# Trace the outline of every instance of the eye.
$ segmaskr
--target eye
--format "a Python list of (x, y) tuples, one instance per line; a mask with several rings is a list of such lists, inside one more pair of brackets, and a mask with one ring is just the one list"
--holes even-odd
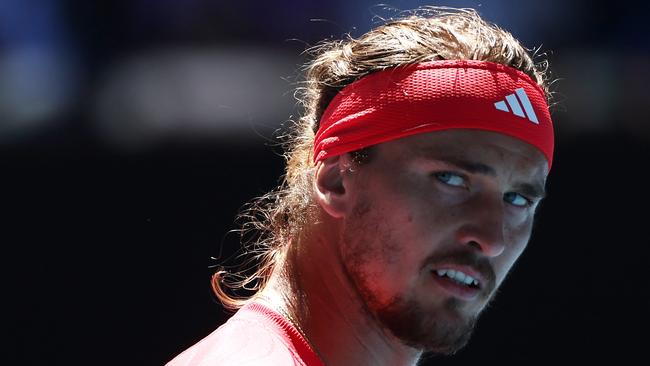
[(520, 207), (527, 207), (531, 205), (532, 201), (522, 195), (515, 192), (508, 192), (504, 194), (504, 201), (505, 201), (515, 206)]
[(449, 172), (438, 172), (433, 175), (440, 181), (446, 184), (451, 186), (462, 187), (466, 185), (466, 180), (463, 176)]

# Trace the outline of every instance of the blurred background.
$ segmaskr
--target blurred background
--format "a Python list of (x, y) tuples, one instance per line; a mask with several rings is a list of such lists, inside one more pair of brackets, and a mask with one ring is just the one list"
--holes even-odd
[(239, 245), (233, 220), (242, 204), (276, 186), (284, 165), (274, 132), (300, 113), (293, 95), (307, 48), (324, 39), (359, 36), (384, 19), (424, 4), (476, 8), (485, 18), (509, 30), (527, 46), (547, 53), (557, 90), (554, 117), (558, 145), (548, 189), (532, 241), (492, 307), (485, 313), (469, 346), (454, 357), (435, 357), (422, 364), (464, 365), (476, 362), (630, 361), (639, 357), (648, 340), (649, 293), (648, 182), (650, 131), (650, 41), (647, 2), (561, 1), (390, 1), (382, 5), (369, 1), (297, 1), (135, 0), (127, 1), (3, 0), (0, 4), (0, 205), (4, 214), (1, 227), (4, 296), (9, 365), (120, 364), (161, 365), (211, 332), (229, 317), (212, 296), (209, 281), (214, 265), (233, 254)]

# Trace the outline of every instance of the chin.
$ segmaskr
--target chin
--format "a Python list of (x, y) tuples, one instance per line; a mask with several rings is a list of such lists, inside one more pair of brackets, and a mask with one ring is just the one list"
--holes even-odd
[(448, 301), (443, 307), (436, 310), (424, 309), (417, 303), (413, 301), (405, 301), (401, 299), (396, 299), (388, 305), (377, 310), (377, 316), (383, 327), (404, 344), (412, 348), (431, 353), (450, 355), (455, 353), (467, 345), (475, 327), (477, 316), (465, 314), (459, 307), (459, 302), (452, 300)]

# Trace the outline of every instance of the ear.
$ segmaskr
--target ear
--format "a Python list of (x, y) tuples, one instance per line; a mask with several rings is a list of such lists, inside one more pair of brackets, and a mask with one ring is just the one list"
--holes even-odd
[(347, 153), (339, 156), (329, 158), (319, 162), (317, 165), (314, 180), (314, 188), (317, 202), (328, 214), (334, 218), (340, 218), (344, 216), (348, 209), (350, 192), (346, 189), (349, 184), (349, 169), (352, 163)]

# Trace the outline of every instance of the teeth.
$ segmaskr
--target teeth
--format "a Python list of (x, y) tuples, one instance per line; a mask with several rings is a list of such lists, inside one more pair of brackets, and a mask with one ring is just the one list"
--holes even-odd
[(478, 281), (472, 277), (462, 272), (448, 269), (438, 269), (436, 271), (437, 275), (441, 277), (446, 276), (458, 282), (469, 286), (470, 285), (478, 286)]
[(467, 276), (463, 273), (459, 271), (457, 271), (455, 275), (455, 279), (460, 282), (465, 282), (465, 278), (470, 276)]

